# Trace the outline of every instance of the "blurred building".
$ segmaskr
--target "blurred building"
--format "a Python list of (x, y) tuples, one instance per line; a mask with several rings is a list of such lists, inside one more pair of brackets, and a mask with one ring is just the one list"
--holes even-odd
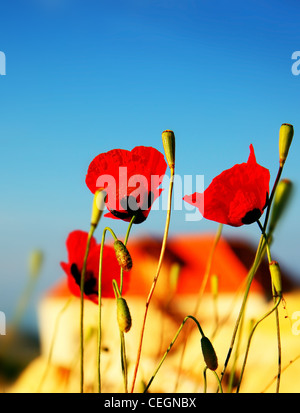
[[(222, 370), (231, 339), (232, 333), (242, 300), (247, 275), (255, 255), (255, 249), (242, 240), (220, 238), (209, 265), (215, 236), (210, 234), (202, 235), (183, 234), (169, 239), (159, 278), (149, 309), (140, 364), (135, 391), (142, 391), (186, 316), (193, 315), (198, 319), (204, 332), (213, 342), (219, 361), (218, 374)], [(40, 328), (41, 354), (28, 366), (10, 389), (11, 392), (79, 392), (79, 319), (80, 299), (73, 297), (69, 303), (70, 295), (65, 278), (62, 273), (62, 281), (43, 296), (38, 309)], [(130, 238), (128, 245), (133, 261), (133, 268), (130, 274), (130, 288), (125, 297), (130, 309), (133, 323), (131, 330), (125, 335), (130, 387), (146, 302), (156, 270), (162, 241), (151, 237)], [(148, 391), (157, 392), (203, 392), (203, 370), (205, 366), (201, 352), (199, 331), (190, 319), (184, 327)], [(275, 317), (273, 313), (256, 329), (240, 391), (249, 392), (274, 391), (277, 371), (277, 350)], [(282, 280), (285, 302), (279, 307), (282, 347), (282, 367), (281, 390), (288, 392), (299, 392), (300, 364), (297, 360), (300, 337), (292, 333), (292, 314), (300, 309), (299, 288), (288, 274), (283, 271)], [(114, 299), (103, 299), (102, 316), (102, 349), (101, 364), (103, 392), (124, 392), (120, 361), (120, 340), (116, 317), (116, 304)], [(223, 383), (225, 390), (229, 381), (229, 373), (233, 371), (233, 392), (239, 375), (250, 326), (273, 306), (270, 277), (267, 263), (263, 260), (252, 283), (243, 324), (243, 333), (238, 344), (239, 352), (232, 357), (236, 364), (230, 364)], [(85, 305), (85, 390), (89, 392), (96, 391), (98, 306), (86, 300)], [(210, 283), (212, 274), (218, 278), (218, 293), (213, 296)], [(217, 385), (214, 376), (209, 376), (208, 391), (216, 391)]]

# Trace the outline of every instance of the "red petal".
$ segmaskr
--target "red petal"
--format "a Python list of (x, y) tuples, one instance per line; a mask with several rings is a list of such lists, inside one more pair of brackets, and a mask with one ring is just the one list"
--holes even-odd
[[(81, 269), (83, 264), (84, 257), (87, 245), (88, 233), (80, 230), (76, 230), (71, 232), (68, 237), (66, 243), (68, 254), (68, 259), (69, 263), (76, 263), (79, 269)], [(96, 246), (96, 241), (93, 236), (90, 242), (90, 251)]]
[[(68, 263), (61, 262), (61, 266), (67, 276), (69, 289), (75, 296), (80, 297), (80, 287), (76, 282), (73, 275), (71, 273), (71, 265), (76, 264), (80, 273), (82, 270), (88, 234), (87, 232), (81, 231), (74, 231), (68, 235), (66, 244), (68, 251)], [(114, 297), (114, 293), (112, 285), (112, 280), (115, 279), (119, 284), (120, 274), (120, 268), (115, 255), (114, 248), (105, 244), (103, 251), (102, 280), (102, 297)], [(93, 237), (91, 240), (86, 269), (86, 273), (95, 278), (97, 289), (98, 287), (99, 268), (100, 248), (100, 244), (97, 244), (95, 239)], [(84, 293), (84, 298), (93, 301), (94, 303), (98, 303), (98, 294), (93, 293), (88, 295)], [(129, 284), (129, 272), (124, 275), (123, 290), (125, 293)]]
[[(204, 212), (201, 204), (201, 210), (198, 203), (196, 204), (203, 216), (207, 219), (221, 223), (236, 226), (243, 225), (243, 219), (247, 213), (255, 209), (259, 209), (262, 213), (266, 203), (267, 195), (269, 191), (269, 185), (270, 173), (267, 169), (257, 164), (253, 147), (254, 146), (250, 145), (250, 154), (247, 163), (238, 164), (216, 176), (204, 193)], [(187, 196), (183, 199), (193, 205), (191, 196)], [(201, 203), (203, 200), (198, 193)]]
[[(151, 190), (155, 200), (160, 194), (161, 190), (158, 189), (162, 182), (167, 166), (163, 154), (151, 147), (139, 146), (134, 148), (131, 152), (119, 149), (113, 150), (103, 154), (98, 155), (90, 164), (86, 178), (86, 183), (90, 190), (94, 193), (99, 186), (99, 182), (104, 185), (103, 175), (111, 177), (111, 181), (107, 188), (107, 200), (106, 205), (109, 210), (114, 210), (120, 212), (125, 212), (121, 205), (121, 200), (132, 194), (137, 194), (141, 196), (136, 200), (141, 206), (144, 200), (148, 199), (148, 195)], [(150, 212), (145, 212), (145, 217)], [(130, 219), (125, 218), (124, 220), (129, 221)]]

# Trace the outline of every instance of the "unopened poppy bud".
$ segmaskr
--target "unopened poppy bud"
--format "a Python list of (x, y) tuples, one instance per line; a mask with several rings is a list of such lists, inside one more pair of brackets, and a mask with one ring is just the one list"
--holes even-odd
[(218, 365), (218, 360), (215, 351), (211, 342), (206, 336), (202, 336), (201, 340), (201, 344), (203, 356), (206, 364), (209, 369), (214, 371), (217, 369)]
[(275, 290), (278, 296), (281, 296), (282, 294), (281, 274), (280, 268), (278, 262), (276, 261), (271, 261), (269, 264), (269, 266), (272, 282)]
[(29, 273), (31, 277), (36, 277), (39, 273), (41, 269), (43, 262), (43, 257), (44, 259), (43, 253), (39, 250), (34, 250), (30, 253), (29, 258)]
[(125, 271), (129, 271), (132, 267), (132, 260), (129, 252), (127, 248), (123, 243), (122, 241), (118, 240), (117, 239), (114, 243), (114, 247), (117, 260), (121, 268)]
[(95, 192), (93, 202), (91, 218), (91, 225), (95, 226), (95, 228), (98, 224), (103, 212), (105, 204), (106, 192), (101, 189), (100, 189)]
[(169, 130), (166, 130), (162, 132), (162, 139), (165, 153), (168, 164), (171, 170), (172, 168), (173, 170), (175, 163), (175, 136), (173, 131)]
[(279, 133), (279, 159), (280, 165), (281, 167), (285, 163), (292, 140), (293, 139), (294, 131), (293, 125), (285, 123), (281, 125)]
[(123, 297), (118, 297), (117, 300), (117, 319), (120, 331), (123, 332), (127, 332), (131, 329), (132, 321), (130, 313), (129, 308), (126, 301)]
[(274, 230), (277, 224), (288, 204), (293, 190), (293, 185), (291, 181), (287, 179), (282, 179), (278, 184), (275, 192), (270, 220), (269, 231), (271, 234)]

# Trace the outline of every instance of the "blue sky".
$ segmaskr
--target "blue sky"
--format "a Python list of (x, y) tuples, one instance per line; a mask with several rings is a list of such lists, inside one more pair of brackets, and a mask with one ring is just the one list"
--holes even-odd
[[(25, 285), (27, 255), (34, 248), (42, 248), (46, 255), (43, 275), (38, 285), (36, 298), (63, 275), (58, 262), (66, 258), (65, 241), (67, 234), (74, 229), (88, 229), (92, 197), (84, 182), (89, 163), (97, 154), (118, 147), (131, 150), (136, 145), (153, 146), (162, 151), (161, 132), (166, 129), (174, 130), (176, 137), (176, 174), (181, 175), (204, 175), (205, 187), (224, 169), (247, 160), (250, 142), (254, 145), (257, 161), (270, 169), (272, 184), (278, 168), (278, 133), (280, 125), (284, 122), (294, 124), (295, 136), (283, 176), (291, 179), (295, 185), (294, 199), (276, 234), (273, 247), (274, 255), (285, 266), (298, 274), (299, 192), (299, 119), (300, 77), (292, 74), (292, 53), (300, 49), (299, 21), (300, 7), (298, 1), (209, 1), (205, 0), (165, 1), (144, 1), (19, 0), (1, 5), (0, 24), (0, 50), (6, 55), (6, 76), (0, 76), (0, 121), (1, 162), (0, 245), (1, 249), (0, 310), (10, 314), (15, 299)], [(218, 225), (209, 221), (185, 222), (184, 211), (174, 211), (170, 233), (215, 231)], [(134, 234), (152, 233), (160, 234), (165, 217), (165, 211), (152, 211), (147, 222), (134, 228)], [(247, 238), (256, 245), (259, 235), (258, 228), (252, 227), (225, 228), (224, 234)], [(106, 220), (120, 234), (124, 234), (127, 225)]]

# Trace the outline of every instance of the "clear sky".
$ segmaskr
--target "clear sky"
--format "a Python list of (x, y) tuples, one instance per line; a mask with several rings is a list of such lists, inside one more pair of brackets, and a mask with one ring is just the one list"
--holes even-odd
[[(291, 179), (295, 185), (294, 200), (276, 234), (273, 249), (275, 258), (296, 274), (300, 274), (298, 261), (299, 205), (299, 132), (300, 75), (292, 74), (292, 53), (300, 49), (300, 34), (299, 29), (300, 5), (297, 0), (280, 1), (162, 0), (109, 0), (17, 0), (2, 3), (0, 15), (0, 49), (6, 56), (6, 76), (0, 76), (0, 171), (1, 175), (0, 230), (0, 310), (9, 314), (25, 283), (27, 255), (34, 248), (43, 248), (46, 258), (42, 278), (38, 285), (36, 298), (63, 275), (58, 263), (66, 258), (65, 240), (69, 232), (75, 229), (88, 230), (92, 197), (85, 184), (85, 176), (89, 163), (98, 154), (114, 148), (132, 149), (136, 145), (153, 146), (162, 151), (161, 132), (166, 129), (174, 130), (176, 137), (176, 172), (180, 177), (203, 175), (205, 187), (223, 170), (248, 159), (249, 143), (253, 144), (258, 162), (271, 170), (271, 185), (278, 169), (278, 133), (281, 123), (292, 123), (295, 129), (295, 136), (283, 176)], [(206, 221), (186, 222), (184, 211), (174, 211), (170, 233), (216, 231), (218, 224)], [(152, 211), (145, 223), (134, 227), (133, 234), (153, 233), (161, 235), (166, 211)], [(224, 234), (247, 238), (256, 245), (259, 237), (258, 226), (225, 229)], [(124, 234), (127, 225), (106, 219), (105, 225), (111, 225), (118, 234)]]

